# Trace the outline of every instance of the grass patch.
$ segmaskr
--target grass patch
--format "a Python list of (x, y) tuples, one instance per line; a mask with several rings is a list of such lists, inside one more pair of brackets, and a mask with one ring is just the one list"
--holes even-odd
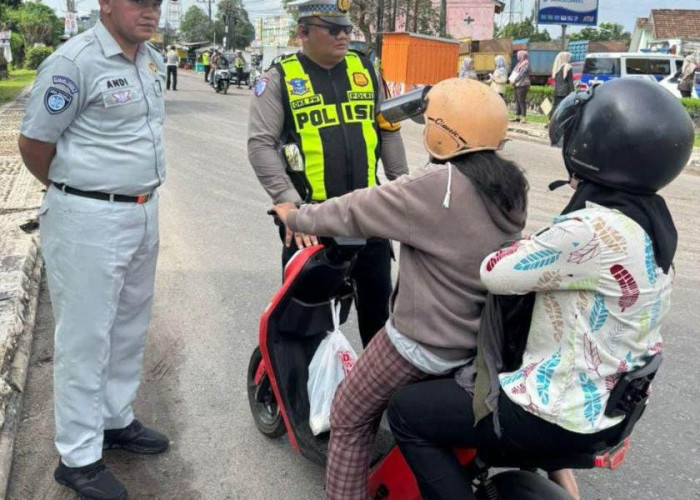
[[(530, 123), (537, 123), (544, 124), (548, 123), (548, 119), (546, 115), (536, 114), (528, 114), (526, 117), (526, 121)], [(509, 113), (509, 119), (511, 119), (515, 117), (515, 113)]]
[(696, 134), (695, 136), (694, 145), (696, 147), (700, 147), (700, 134)]
[(32, 70), (18, 69), (10, 71), (9, 79), (4, 79), (0, 80), (0, 105), (5, 103), (15, 98), (23, 89), (25, 87), (33, 82), (37, 71)]

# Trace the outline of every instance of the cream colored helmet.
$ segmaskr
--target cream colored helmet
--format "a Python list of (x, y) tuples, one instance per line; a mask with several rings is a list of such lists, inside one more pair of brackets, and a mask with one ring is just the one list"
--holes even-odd
[(486, 150), (500, 150), (505, 142), (508, 121), (506, 104), (502, 98), (485, 84), (472, 79), (452, 78), (440, 82), (432, 87), (427, 95), (427, 108), (425, 112), (424, 145), (433, 158), (447, 160), (465, 153)]

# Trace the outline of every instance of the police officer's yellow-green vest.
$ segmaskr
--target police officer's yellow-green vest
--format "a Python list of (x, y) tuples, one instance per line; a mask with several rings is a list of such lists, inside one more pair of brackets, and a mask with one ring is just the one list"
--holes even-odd
[(204, 52), (202, 56), (202, 64), (206, 66), (210, 64), (209, 52)]
[(301, 54), (288, 55), (277, 66), (281, 75), (285, 108), (285, 136), (282, 141), (298, 143), (305, 161), (305, 173), (311, 193), (301, 193), (303, 197), (315, 201), (320, 201), (345, 194), (356, 189), (373, 186), (377, 183), (376, 170), (380, 147), (379, 129), (375, 119), (377, 98), (376, 92), (377, 86), (376, 75), (370, 62), (350, 51), (343, 61), (330, 70), (323, 69)]

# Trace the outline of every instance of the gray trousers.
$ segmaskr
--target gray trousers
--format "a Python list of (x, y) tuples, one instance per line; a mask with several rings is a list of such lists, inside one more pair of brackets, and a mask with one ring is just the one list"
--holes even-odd
[(526, 98), (530, 87), (528, 86), (514, 87), (516, 106), (516, 116), (526, 116), (527, 112), (527, 102)]
[(95, 200), (64, 193), (51, 185), (39, 211), (42, 252), (45, 263), (55, 322), (54, 371), (54, 403), (56, 430), (55, 443), (64, 464), (70, 467), (80, 467), (99, 460), (102, 455), (103, 430), (126, 427), (134, 418), (131, 404), (135, 397), (141, 380), (144, 345), (151, 312), (159, 240), (158, 233), (158, 194), (144, 204)]

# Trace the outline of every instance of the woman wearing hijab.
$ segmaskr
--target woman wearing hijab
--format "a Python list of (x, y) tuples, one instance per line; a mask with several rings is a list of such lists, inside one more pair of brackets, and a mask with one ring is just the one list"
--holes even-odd
[(505, 99), (505, 91), (508, 80), (508, 75), (505, 58), (501, 55), (497, 55), (495, 58), (495, 68), (493, 73), (489, 75), (490, 85), (492, 89), (498, 93), (501, 97)]
[(525, 121), (527, 110), (527, 95), (531, 84), (530, 79), (530, 66), (528, 53), (524, 50), (517, 52), (517, 63), (509, 78), (510, 83), (514, 86), (516, 105), (516, 116), (513, 121)]
[(555, 59), (552, 70), (552, 77), (554, 80), (554, 101), (550, 116), (552, 116), (557, 107), (564, 99), (567, 96), (574, 91), (573, 74), (570, 63), (571, 55), (568, 51), (558, 53)]
[(696, 57), (692, 54), (690, 54), (685, 57), (681, 71), (680, 79), (679, 81), (678, 88), (683, 98), (688, 98), (692, 97), (692, 90), (694, 85), (695, 73), (697, 66), (695, 62)]
[(486, 257), (481, 265), (481, 280), (491, 294), (522, 295), (535, 292), (529, 333), (519, 369), (498, 373), (486, 419), (474, 417), (485, 401), (464, 389), (456, 378), (419, 382), (396, 393), (389, 406), (389, 421), (401, 451), (414, 472), (424, 500), (473, 499), (472, 487), (452, 448), (474, 447), (507, 453), (528, 450), (557, 454), (592, 453), (619, 443), (625, 416), (611, 417), (604, 411), (613, 387), (623, 374), (645, 365), (650, 357), (663, 349), (660, 327), (669, 313), (677, 232), (664, 199), (656, 193), (679, 175), (691, 155), (694, 137), (693, 124), (680, 102), (656, 83), (633, 79), (619, 79), (570, 96), (562, 102), (549, 125), (552, 144), (563, 144), (563, 154), (570, 180), (552, 183), (551, 189), (568, 183), (575, 191), (567, 206), (548, 228)]
[(465, 78), (477, 80), (478, 78), (477, 72), (473, 69), (473, 61), (471, 57), (465, 57), (462, 62), (462, 65), (458, 76), (461, 78)]

